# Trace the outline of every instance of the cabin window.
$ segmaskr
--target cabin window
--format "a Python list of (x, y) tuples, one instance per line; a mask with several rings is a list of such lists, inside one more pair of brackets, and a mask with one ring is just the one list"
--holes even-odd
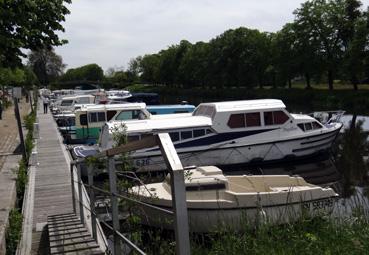
[(215, 114), (215, 110), (214, 107), (210, 106), (206, 106), (202, 105), (204, 106), (200, 106), (194, 111), (193, 115), (196, 116), (205, 116), (213, 118)]
[(214, 190), (225, 189), (226, 187), (225, 183), (210, 183), (206, 184), (196, 185), (186, 186), (186, 191), (192, 191), (209, 190)]
[(141, 138), (140, 137), (139, 135), (129, 135), (131, 136), (127, 136), (127, 142), (130, 142), (137, 141)]
[(171, 138), (172, 142), (178, 141), (179, 139), (179, 133), (177, 132), (170, 132), (169, 134)]
[(283, 111), (276, 111), (272, 112), (264, 112), (264, 121), (265, 125), (277, 125), (285, 123), (289, 118)]
[(181, 140), (192, 138), (192, 131), (182, 131), (181, 134)]
[(83, 125), (87, 125), (88, 121), (87, 123), (87, 114), (81, 114), (80, 117), (80, 124)]
[(105, 122), (106, 120), (105, 116), (105, 112), (92, 112), (90, 113), (89, 114), (89, 120), (91, 123), (94, 122)]
[(243, 114), (232, 114), (229, 118), (228, 123), (227, 123), (230, 128), (240, 128), (245, 127), (245, 115)]
[(273, 114), (274, 124), (282, 124), (286, 122), (289, 118), (283, 111), (274, 111)]
[(260, 113), (258, 112), (254, 113), (246, 113), (246, 126), (249, 127), (257, 126), (261, 126)]
[(206, 134), (210, 134), (214, 132), (210, 129), (206, 129)]
[(81, 97), (83, 98), (79, 98), (78, 103), (81, 104), (88, 104), (90, 102), (88, 97)]
[(323, 128), (322, 127), (318, 122), (312, 122), (312, 125), (314, 130), (319, 129)]
[(174, 113), (188, 113), (188, 111), (186, 110), (178, 110), (174, 111)]
[(267, 125), (273, 125), (273, 113), (271, 112), (264, 112), (264, 124)]
[(305, 131), (305, 128), (303, 123), (299, 123), (301, 124), (298, 124), (298, 127), (303, 131)]
[(114, 117), (117, 112), (118, 111), (114, 111), (110, 110), (110, 112), (108, 109), (107, 114), (107, 121), (109, 121)]
[(153, 111), (151, 111), (149, 112), (153, 115), (157, 115), (157, 112)]
[(106, 120), (105, 112), (98, 112), (97, 115), (98, 122), (105, 122)]
[(73, 100), (62, 100), (61, 105), (62, 106), (71, 106), (73, 104)]
[(196, 129), (198, 130), (194, 130), (193, 133), (193, 137), (195, 137), (204, 136), (205, 134), (205, 130), (203, 129)]
[(146, 119), (146, 116), (142, 111), (138, 110), (131, 110), (129, 111), (124, 111), (120, 112), (116, 118), (116, 120), (125, 120), (142, 119)]
[(312, 130), (312, 123), (305, 123), (305, 131), (307, 131)]

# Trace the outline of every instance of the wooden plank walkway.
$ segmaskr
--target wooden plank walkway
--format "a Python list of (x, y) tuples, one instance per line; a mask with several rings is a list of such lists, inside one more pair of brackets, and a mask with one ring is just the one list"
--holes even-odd
[[(39, 107), (38, 113), (39, 131), (39, 138), (37, 142), (38, 164), (35, 168), (34, 174), (33, 193), (32, 227), (32, 243), (31, 254), (50, 254), (51, 250), (60, 250), (59, 248), (51, 247), (49, 241), (49, 236), (56, 233), (48, 233), (48, 230), (55, 230), (55, 225), (46, 227), (48, 223), (54, 223), (55, 215), (71, 215), (72, 221), (77, 219), (73, 216), (72, 195), (70, 179), (70, 172), (69, 159), (56, 126), (54, 119), (50, 113), (45, 114), (39, 110), (43, 107)], [(61, 224), (60, 219), (68, 220), (66, 217), (59, 219), (58, 224)], [(79, 252), (67, 253), (70, 254), (83, 254)], [(56, 246), (60, 247), (60, 243)]]

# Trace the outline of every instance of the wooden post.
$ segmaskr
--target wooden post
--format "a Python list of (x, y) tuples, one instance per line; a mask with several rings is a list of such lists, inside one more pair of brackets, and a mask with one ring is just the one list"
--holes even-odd
[(18, 99), (14, 97), (13, 99), (14, 103), (14, 109), (17, 122), (19, 134), (21, 146), (22, 153), (23, 159), (26, 163), (27, 159), (26, 150), (24, 142), (24, 138), (22, 128), (21, 121), (18, 104)]

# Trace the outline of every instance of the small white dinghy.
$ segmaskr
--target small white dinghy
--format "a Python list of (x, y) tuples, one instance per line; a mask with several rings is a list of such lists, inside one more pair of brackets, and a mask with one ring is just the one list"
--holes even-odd
[[(294, 221), (305, 215), (309, 217), (324, 213), (330, 213), (338, 196), (331, 188), (324, 188), (307, 183), (303, 178), (284, 175), (270, 175), (250, 176), (246, 175), (230, 176), (224, 176), (222, 170), (214, 166), (204, 166), (188, 171), (185, 175), (185, 182), (190, 232), (209, 232), (220, 228), (225, 230), (240, 231), (245, 228), (245, 224), (254, 225), (264, 221), (273, 224), (280, 224)], [(131, 192), (147, 203), (167, 209), (172, 210), (172, 198), (169, 174), (163, 182), (132, 187)], [(173, 228), (173, 217), (163, 212), (146, 207), (140, 207), (139, 213), (144, 224), (166, 228)]]

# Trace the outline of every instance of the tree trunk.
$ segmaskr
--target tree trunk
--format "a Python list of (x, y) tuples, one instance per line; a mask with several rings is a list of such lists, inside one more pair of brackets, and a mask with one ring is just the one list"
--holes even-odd
[(353, 88), (355, 91), (358, 90), (358, 80), (356, 76), (357, 75), (353, 75), (351, 79), (351, 80), (353, 87)]
[(292, 85), (291, 78), (288, 78), (288, 88), (291, 89), (292, 87)]
[(354, 132), (353, 131), (356, 126), (356, 123), (357, 115), (354, 113), (351, 120), (350, 125), (350, 132)]
[(311, 89), (311, 85), (310, 81), (311, 79), (310, 78), (310, 74), (309, 73), (305, 73), (306, 85), (306, 89)]
[(333, 74), (332, 70), (328, 70), (328, 84), (329, 90), (333, 90)]

